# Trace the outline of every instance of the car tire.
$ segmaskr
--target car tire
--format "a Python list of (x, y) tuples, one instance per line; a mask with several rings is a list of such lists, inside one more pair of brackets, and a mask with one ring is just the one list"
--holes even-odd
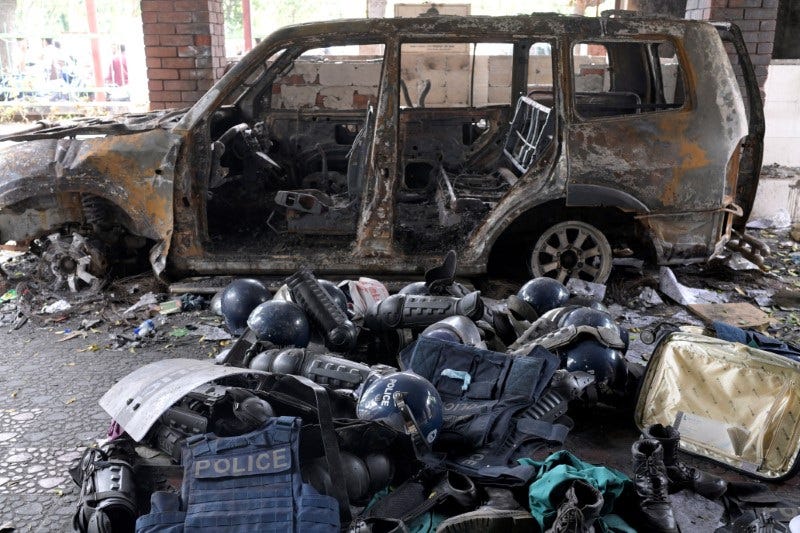
[(575, 220), (568, 220), (554, 224), (543, 231), (532, 248), (529, 261), (530, 273), (535, 277), (552, 277), (565, 284), (570, 277), (596, 283), (605, 283), (611, 273), (613, 254), (609, 241), (600, 229), (586, 222)]

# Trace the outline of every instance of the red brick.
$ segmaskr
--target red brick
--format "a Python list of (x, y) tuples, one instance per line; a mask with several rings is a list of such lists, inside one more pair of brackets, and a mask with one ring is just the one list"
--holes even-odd
[[(151, 96), (151, 100), (164, 101), (180, 100), (180, 92), (176, 91), (161, 91), (152, 95)], [(157, 99), (153, 97), (157, 95)]]
[(181, 93), (181, 100), (185, 102), (189, 102), (193, 103), (200, 99), (205, 93), (202, 91), (187, 91)]
[(197, 89), (198, 82), (193, 80), (169, 80), (163, 82), (165, 90), (172, 91), (192, 91)]
[[(760, 31), (774, 31), (776, 28), (776, 19), (770, 20), (760, 20)], [(755, 20), (746, 22), (756, 22)]]
[(141, 0), (140, 4), (142, 12), (168, 12), (172, 10), (172, 2), (165, 0)]
[(196, 83), (196, 85), (198, 90), (205, 91), (206, 91), (211, 88), (212, 84), (213, 86), (213, 81), (209, 79), (199, 79), (191, 83)]
[(180, 79), (186, 80), (191, 79), (191, 80), (210, 79), (212, 75), (209, 69), (182, 69), (179, 74)]
[(766, 8), (776, 8), (776, 10), (779, 6), (779, 0), (763, 0), (763, 7)]
[(759, 37), (758, 42), (770, 42), (770, 43), (774, 41), (774, 36), (775, 32), (773, 31), (761, 31), (758, 33)]
[(164, 58), (162, 61), (163, 68), (173, 68), (177, 69), (192, 68), (196, 67), (194, 58)]
[(144, 40), (144, 45), (147, 46), (158, 46), (160, 43), (160, 36), (156, 34), (152, 34), (154, 35), (145, 35), (143, 36)]
[(161, 68), (162, 66), (162, 59), (159, 57), (146, 57), (146, 67), (149, 68)]
[(777, 16), (777, 10), (770, 8), (753, 8), (749, 9), (746, 9), (744, 17), (748, 19), (775, 19)]
[(210, 29), (208, 24), (202, 23), (180, 23), (175, 25), (175, 29), (176, 33), (183, 34), (208, 34)]
[(158, 22), (158, 12), (152, 11), (143, 11), (141, 16), (142, 22), (146, 24)]
[(196, 69), (197, 68), (210, 68), (213, 66), (211, 57), (198, 57), (194, 59)]
[(158, 15), (158, 22), (173, 23), (185, 23), (192, 22), (193, 14), (192, 12), (159, 12)]
[(716, 20), (738, 20), (744, 18), (744, 9), (723, 8), (719, 8), (711, 10), (711, 17)]
[(773, 43), (766, 42), (762, 42), (757, 45), (757, 50), (756, 50), (758, 54), (767, 54), (771, 56), (771, 55), (773, 51)]
[(146, 57), (177, 57), (177, 48), (168, 46), (145, 46), (145, 53)]
[(143, 31), (145, 35), (149, 35), (156, 34), (160, 35), (165, 34), (172, 34), (176, 33), (174, 24), (164, 23), (157, 23), (153, 24), (143, 24)]
[(736, 21), (737, 26), (739, 27), (741, 31), (745, 32), (750, 31), (757, 31), (760, 29), (760, 25), (763, 21), (755, 20), (750, 20), (744, 19), (742, 20)]
[(164, 84), (165, 83), (160, 80), (152, 80), (148, 81), (148, 87), (149, 91), (160, 91), (164, 89)]
[(197, 11), (192, 13), (192, 18), (191, 22), (202, 23), (207, 23), (211, 22), (212, 18), (213, 18), (214, 14), (207, 11)]
[(177, 57), (211, 57), (211, 48), (207, 46), (187, 46), (185, 47), (179, 47), (177, 50)]
[(181, 75), (177, 69), (160, 69), (148, 69), (148, 78), (158, 80), (173, 80), (180, 79)]
[(747, 31), (749, 32), (742, 32), (743, 40), (747, 43), (757, 43), (759, 40), (759, 32), (751, 31)]
[(769, 65), (771, 58), (771, 54), (751, 54), (751, 60), (754, 65)]
[(206, 2), (195, 0), (178, 0), (173, 3), (173, 9), (176, 11), (191, 11), (191, 12), (204, 10), (208, 10), (208, 5)]
[[(212, 42), (210, 41), (212, 40), (211, 35), (207, 34), (195, 34), (194, 37), (194, 45), (199, 46), (211, 46)], [(185, 43), (188, 44), (193, 44), (191, 43)]]
[(722, 8), (728, 7), (728, 0), (709, 0), (711, 1), (705, 0), (705, 6), (703, 1), (701, 1), (699, 7)]
[(160, 38), (160, 44), (166, 46), (183, 46), (192, 44), (193, 40), (192, 36), (188, 35), (161, 35)]

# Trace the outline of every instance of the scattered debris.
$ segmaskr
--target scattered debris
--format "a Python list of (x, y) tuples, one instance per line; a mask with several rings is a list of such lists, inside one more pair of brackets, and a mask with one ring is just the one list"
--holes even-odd
[(207, 325), (198, 325), (197, 327), (189, 328), (188, 333), (195, 336), (200, 336), (209, 341), (216, 341), (229, 340), (233, 338), (231, 334), (223, 328)]
[(128, 308), (123, 312), (123, 316), (131, 315), (133, 313), (137, 310), (146, 307), (157, 304), (158, 300), (157, 296), (152, 292), (148, 292), (139, 298), (137, 302)]
[(637, 299), (646, 307), (651, 307), (661, 305), (665, 303), (656, 290), (651, 287), (643, 287)]
[(673, 271), (668, 267), (661, 267), (660, 272), (660, 281), (659, 288), (661, 292), (679, 304), (686, 306), (699, 303), (723, 303), (727, 301), (726, 295), (703, 289), (693, 288), (682, 285), (677, 280)]
[(72, 308), (71, 304), (65, 300), (59, 300), (51, 304), (45, 306), (40, 310), (44, 314), (53, 314), (63, 312), (68, 310)]
[(134, 329), (133, 333), (136, 338), (140, 339), (144, 337), (151, 336), (155, 333), (156, 327), (154, 321), (151, 319), (147, 319), (141, 323), (138, 327)]
[(790, 227), (792, 224), (791, 216), (786, 209), (781, 208), (770, 217), (765, 217), (748, 220), (746, 227), (749, 229), (781, 229)]
[(745, 258), (738, 252), (732, 254), (725, 263), (728, 267), (734, 270), (739, 271), (759, 270), (761, 268), (759, 266)]
[(586, 281), (576, 278), (570, 278), (565, 285), (573, 296), (588, 298), (600, 302), (604, 300), (606, 292), (606, 285), (604, 284)]
[(5, 292), (1, 297), (0, 295), (0, 302), (5, 302), (17, 299), (18, 295), (16, 289), (9, 289), (9, 290)]
[(742, 302), (734, 303), (708, 304), (689, 304), (689, 309), (704, 320), (708, 324), (719, 321), (727, 323), (742, 328), (749, 328), (764, 329), (772, 322), (771, 318), (765, 313), (751, 304)]

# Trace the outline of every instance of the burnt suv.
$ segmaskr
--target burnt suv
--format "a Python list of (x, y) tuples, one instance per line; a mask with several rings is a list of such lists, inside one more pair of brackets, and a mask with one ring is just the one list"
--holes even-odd
[(604, 282), (616, 256), (636, 254), (664, 265), (704, 261), (718, 253), (747, 220), (759, 177), (764, 124), (759, 89), (738, 29), (734, 25), (638, 16), (625, 11), (594, 18), (541, 14), (501, 17), (431, 17), (336, 21), (292, 26), (275, 32), (237, 63), (191, 109), (44, 125), (4, 138), (19, 142), (0, 152), (0, 239), (38, 244), (51, 272), (75, 285), (93, 279), (106, 263), (147, 251), (155, 273), (196, 274), (290, 273), (305, 262), (324, 274), (420, 274), (450, 249), (458, 250), (460, 275), (477, 276), (494, 270)]

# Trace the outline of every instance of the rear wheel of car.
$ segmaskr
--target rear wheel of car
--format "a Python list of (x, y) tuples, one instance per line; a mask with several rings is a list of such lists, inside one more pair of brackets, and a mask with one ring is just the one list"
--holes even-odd
[(569, 220), (554, 224), (542, 232), (532, 249), (529, 265), (533, 277), (552, 277), (565, 284), (569, 278), (575, 278), (590, 282), (603, 283), (608, 279), (612, 266), (612, 250), (608, 240), (601, 230), (594, 226), (585, 222), (576, 220)]

